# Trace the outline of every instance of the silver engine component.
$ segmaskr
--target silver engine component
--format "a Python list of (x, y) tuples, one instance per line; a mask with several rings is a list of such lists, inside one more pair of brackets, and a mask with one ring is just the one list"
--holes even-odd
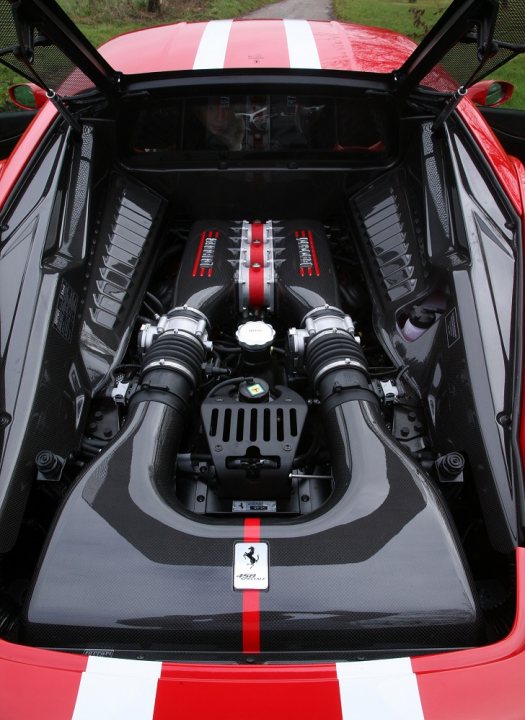
[(254, 351), (265, 350), (271, 346), (275, 338), (275, 330), (271, 325), (263, 321), (249, 321), (239, 326), (236, 332), (236, 337), (241, 348), (249, 352)]
[[(322, 338), (329, 336), (340, 336), (341, 340), (346, 340), (350, 337), (355, 344), (359, 345), (359, 338), (355, 336), (355, 327), (351, 317), (336, 307), (326, 305), (314, 309), (305, 316), (302, 323), (303, 328), (290, 328), (288, 335), (288, 343), (292, 361), (292, 365), (295, 370), (302, 368), (304, 364), (307, 347), (311, 347)], [(360, 358), (360, 354), (348, 353), (348, 356), (339, 357), (321, 366), (313, 379), (315, 385), (325, 373), (337, 367), (355, 367), (366, 371), (366, 367)]]
[(243, 221), (240, 232), (240, 245), (238, 271), (239, 310), (246, 313), (250, 308), (263, 308), (273, 312), (275, 305), (274, 298), (275, 274), (274, 231), (273, 222), (270, 220), (264, 223)]
[(161, 316), (156, 324), (150, 323), (146, 323), (141, 326), (138, 338), (139, 350), (144, 353), (160, 335), (167, 334), (174, 334), (183, 333), (193, 338), (197, 338), (207, 349), (211, 349), (211, 343), (208, 342), (208, 321), (205, 315), (198, 310), (186, 306), (173, 308), (167, 315)]

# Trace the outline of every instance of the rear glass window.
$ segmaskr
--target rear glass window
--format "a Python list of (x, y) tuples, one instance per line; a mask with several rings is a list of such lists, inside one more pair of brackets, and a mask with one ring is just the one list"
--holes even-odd
[(151, 154), (169, 157), (199, 158), (216, 154), (290, 153), (339, 152), (385, 154), (386, 143), (372, 113), (364, 102), (356, 102), (355, 98), (345, 98), (284, 94), (243, 94), (239, 95), (218, 95), (151, 102), (137, 113), (136, 121), (126, 134), (127, 153), (137, 156)]

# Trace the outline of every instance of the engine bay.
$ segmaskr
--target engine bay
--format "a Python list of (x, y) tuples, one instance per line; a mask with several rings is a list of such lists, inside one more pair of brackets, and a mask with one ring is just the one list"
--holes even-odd
[[(355, 167), (343, 167), (339, 149), (333, 147), (325, 168), (307, 170), (255, 162), (253, 153), (272, 152), (270, 125), (244, 125), (250, 168), (222, 154), (219, 168), (188, 166), (161, 134), (139, 135), (148, 123), (138, 115), (115, 146), (113, 120), (95, 118), (85, 124), (81, 142), (57, 133), (30, 179), (36, 189), (54, 167), (53, 190), (23, 218), (7, 215), (7, 247), (26, 247), (29, 259), (21, 291), (34, 296), (48, 316), (38, 318), (40, 334), (8, 305), (3, 321), (27, 348), (31, 363), (18, 372), (16, 348), (8, 342), (3, 371), (21, 382), (17, 393), (7, 388), (5, 407), (24, 406), (3, 427), (3, 477), (11, 478), (0, 513), (11, 519), (3, 524), (0, 631), (17, 642), (76, 651), (191, 658), (373, 657), (475, 646), (502, 636), (511, 626), (514, 607), (513, 550), (519, 537), (516, 444), (509, 418), (517, 389), (514, 383), (518, 220), (460, 130), (438, 137), (422, 117), (406, 120), (400, 157), (360, 144)], [(244, 592), (260, 592), (260, 645), (243, 646)], [(285, 121), (305, 130), (304, 108), (310, 108), (308, 133), (329, 105), (303, 102)], [(161, 123), (185, 106), (180, 100), (152, 105)], [(214, 94), (196, 113), (209, 124), (223, 105)], [(3, 273), (21, 274), (15, 253), (4, 259)], [(486, 208), (473, 201), (473, 185), (485, 187)], [(457, 171), (457, 158), (469, 166), (469, 178)], [(253, 97), (233, 105), (238, 114)], [(267, 133), (258, 145), (248, 134)], [(32, 217), (39, 231), (26, 233)], [(269, 113), (282, 130), (283, 117)]]

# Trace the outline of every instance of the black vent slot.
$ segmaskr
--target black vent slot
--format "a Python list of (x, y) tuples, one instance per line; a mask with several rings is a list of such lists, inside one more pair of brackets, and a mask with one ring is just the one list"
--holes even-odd
[(260, 442), (265, 443), (282, 442), (288, 437), (297, 438), (299, 433), (297, 409), (288, 407), (284, 408), (252, 407), (247, 409), (239, 403), (239, 407), (214, 407), (211, 411), (208, 426), (208, 435), (212, 437), (221, 436), (223, 442), (229, 442), (235, 435), (235, 441), (241, 443), (246, 442), (255, 443)]

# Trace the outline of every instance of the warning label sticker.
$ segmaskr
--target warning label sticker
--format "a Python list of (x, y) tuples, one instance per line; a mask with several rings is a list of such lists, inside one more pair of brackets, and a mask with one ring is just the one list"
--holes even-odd
[(75, 322), (75, 317), (79, 296), (68, 282), (62, 280), (58, 296), (57, 304), (53, 319), (53, 327), (66, 341), (70, 343), (72, 339)]
[(448, 346), (449, 348), (453, 345), (459, 340), (461, 336), (456, 308), (453, 308), (446, 316), (446, 329)]

